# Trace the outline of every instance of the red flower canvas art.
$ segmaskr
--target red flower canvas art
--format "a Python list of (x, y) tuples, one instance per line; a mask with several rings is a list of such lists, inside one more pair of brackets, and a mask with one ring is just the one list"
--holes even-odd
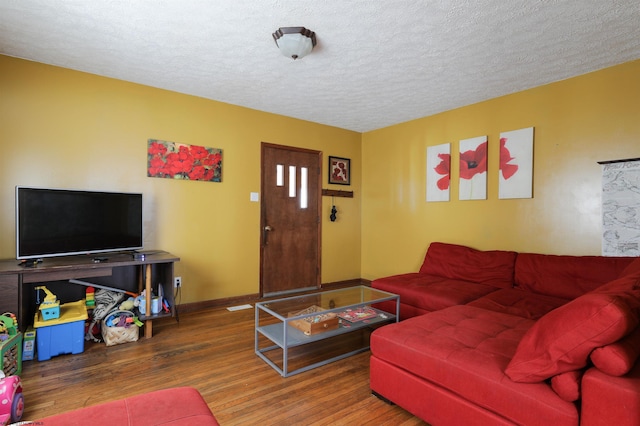
[(498, 194), (500, 199), (528, 198), (532, 198), (533, 178), (533, 139), (534, 127), (500, 133), (500, 140), (499, 177), (499, 189)]
[(194, 180), (214, 182), (221, 182), (222, 172), (222, 150), (218, 149), (158, 140), (148, 139), (147, 170), (149, 177), (155, 177), (188, 180)]
[(436, 183), (437, 187), (441, 190), (445, 190), (449, 189), (450, 181), (450, 165), (451, 159), (450, 154), (438, 154), (438, 157), (441, 161), (434, 169), (435, 172), (440, 175), (444, 175)]
[(449, 201), (450, 177), (451, 158), (450, 149), (450, 143), (427, 147), (427, 174), (426, 199), (428, 202), (439, 201)]
[(487, 136), (481, 136), (460, 141), (459, 182), (459, 200), (482, 200), (486, 199), (487, 191)]
[(460, 179), (472, 179), (477, 174), (486, 172), (487, 168), (487, 142), (479, 144), (475, 149), (466, 151), (460, 153)]
[(518, 164), (508, 164), (515, 159), (511, 154), (509, 150), (506, 146), (507, 138), (503, 137), (500, 140), (500, 169), (502, 176), (505, 180), (510, 178), (517, 172), (518, 168)]

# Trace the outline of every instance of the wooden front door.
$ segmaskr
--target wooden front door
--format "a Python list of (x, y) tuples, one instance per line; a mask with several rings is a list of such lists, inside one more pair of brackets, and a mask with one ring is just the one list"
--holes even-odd
[(320, 242), (321, 230), (320, 211), (322, 154), (318, 151), (262, 143), (261, 210), (261, 295), (268, 296), (320, 288)]

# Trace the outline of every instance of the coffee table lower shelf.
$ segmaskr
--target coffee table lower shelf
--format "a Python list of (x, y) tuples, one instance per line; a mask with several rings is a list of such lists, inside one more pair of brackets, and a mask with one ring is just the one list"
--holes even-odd
[[(290, 325), (288, 319), (278, 323), (257, 327), (255, 331), (255, 353), (275, 370), (284, 377), (292, 376), (368, 350), (369, 345), (317, 362), (310, 364), (292, 371), (288, 371), (289, 349), (299, 346), (308, 344), (369, 328), (373, 328), (384, 324), (397, 321), (395, 315), (376, 309), (378, 316), (365, 321), (354, 322), (342, 321), (337, 329), (321, 332), (316, 334), (308, 335)], [(265, 354), (278, 349), (282, 349), (282, 368)], [(264, 348), (258, 347), (259, 333), (275, 344)]]

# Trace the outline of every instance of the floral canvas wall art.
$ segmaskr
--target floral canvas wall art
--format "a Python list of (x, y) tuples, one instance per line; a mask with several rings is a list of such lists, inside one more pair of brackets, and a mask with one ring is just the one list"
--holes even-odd
[(460, 161), (459, 169), (460, 173), (459, 180), (459, 200), (483, 200), (487, 198), (487, 135), (459, 141)]
[(148, 139), (147, 171), (148, 177), (155, 177), (186, 180), (194, 180), (214, 182), (221, 182), (222, 174), (222, 149), (211, 148), (152, 139)]
[(427, 147), (427, 163), (426, 186), (426, 202), (450, 201), (450, 168), (451, 164), (450, 143)]
[(533, 178), (533, 142), (534, 128), (531, 127), (512, 131), (504, 132), (500, 133), (499, 199), (532, 198)]

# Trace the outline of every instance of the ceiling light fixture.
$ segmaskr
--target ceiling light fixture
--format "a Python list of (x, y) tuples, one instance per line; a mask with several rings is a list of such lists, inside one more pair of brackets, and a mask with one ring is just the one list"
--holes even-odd
[(272, 34), (273, 37), (276, 44), (284, 55), (293, 59), (298, 59), (302, 58), (311, 52), (316, 43), (315, 33), (303, 27), (282, 27)]

